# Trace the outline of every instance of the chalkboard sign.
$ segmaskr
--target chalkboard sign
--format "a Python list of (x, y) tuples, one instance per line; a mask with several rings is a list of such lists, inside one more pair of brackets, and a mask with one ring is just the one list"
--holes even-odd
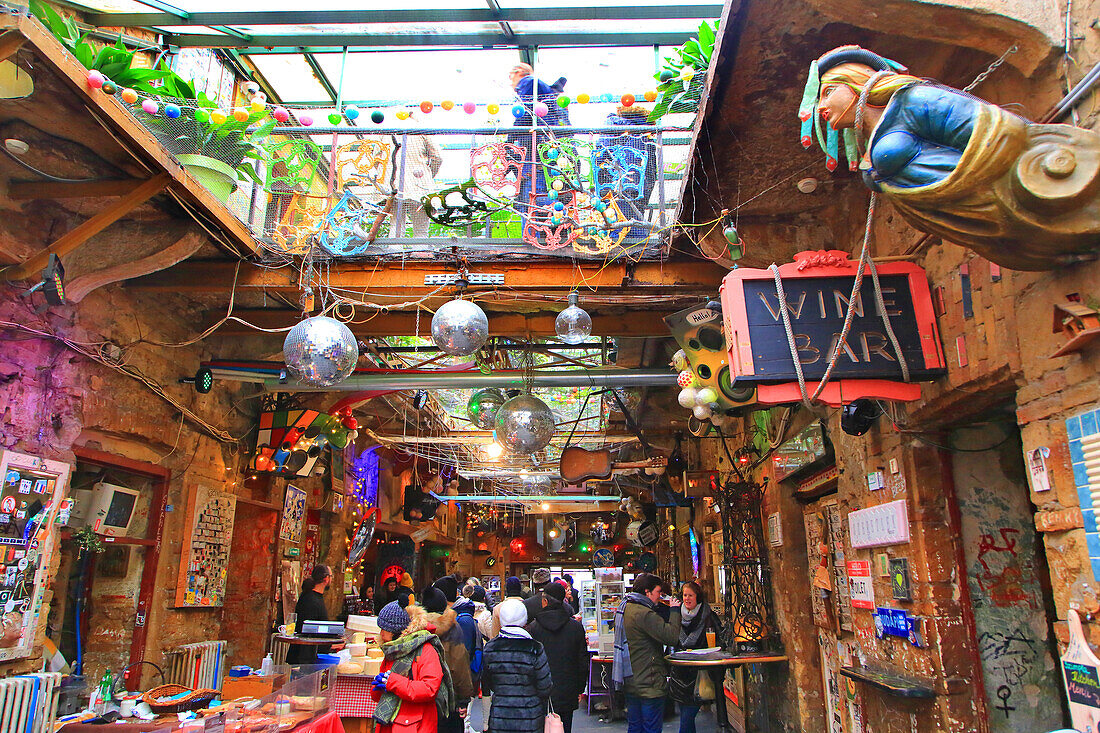
[(1100, 677), (1096, 667), (1081, 663), (1064, 661), (1063, 666), (1068, 697), (1070, 701), (1100, 708)]

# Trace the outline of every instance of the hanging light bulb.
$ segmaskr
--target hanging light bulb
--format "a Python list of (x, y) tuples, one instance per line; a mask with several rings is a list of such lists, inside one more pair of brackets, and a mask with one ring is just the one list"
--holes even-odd
[(494, 441), (485, 445), (483, 451), (486, 457), (490, 460), (495, 460), (500, 458), (504, 451), (504, 449), (502, 445)]
[(569, 294), (569, 306), (558, 314), (555, 321), (555, 330), (558, 337), (564, 342), (570, 344), (580, 344), (588, 338), (592, 330), (592, 320), (588, 313), (577, 305), (579, 297), (575, 291)]

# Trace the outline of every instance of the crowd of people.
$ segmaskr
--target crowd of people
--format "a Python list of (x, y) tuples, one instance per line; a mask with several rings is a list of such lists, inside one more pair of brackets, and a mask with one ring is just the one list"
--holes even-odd
[[(481, 693), (488, 733), (543, 733), (548, 715), (563, 733), (570, 733), (588, 683), (590, 654), (585, 631), (578, 617), (579, 597), (569, 575), (552, 579), (547, 569), (534, 570), (528, 586), (516, 576), (506, 580), (503, 598), (496, 602), (476, 578), (442, 577), (415, 595), (410, 577), (388, 579), (377, 592), (362, 590), (378, 608), (379, 641), (386, 658), (372, 684), (378, 707), (375, 717), (379, 733), (478, 733), (470, 717), (470, 703)], [(698, 649), (709, 645), (708, 632), (718, 631), (718, 617), (707, 607), (701, 587), (692, 581), (682, 586), (679, 600), (663, 594), (669, 587), (655, 574), (639, 574), (615, 615), (614, 686), (625, 693), (628, 733), (657, 733), (662, 729), (666, 700), (670, 697), (680, 705), (680, 733), (695, 733), (695, 718), (707, 698), (695, 670), (671, 667), (665, 659), (668, 649)], [(317, 572), (321, 592), (327, 585), (324, 571)]]

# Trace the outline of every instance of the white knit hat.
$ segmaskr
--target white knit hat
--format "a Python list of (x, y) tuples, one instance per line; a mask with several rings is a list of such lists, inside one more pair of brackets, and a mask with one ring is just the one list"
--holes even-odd
[(512, 598), (502, 602), (499, 607), (501, 611), (499, 615), (501, 626), (511, 626), (522, 627), (526, 625), (527, 621), (527, 610), (523, 602), (518, 599)]

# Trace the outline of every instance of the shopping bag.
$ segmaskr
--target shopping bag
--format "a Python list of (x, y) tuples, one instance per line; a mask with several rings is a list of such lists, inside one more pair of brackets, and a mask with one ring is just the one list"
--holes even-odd
[(711, 701), (715, 699), (715, 687), (712, 679), (708, 673), (700, 672), (697, 676), (695, 692), (696, 698), (703, 701)]
[(553, 705), (548, 700), (549, 711), (545, 718), (544, 727), (544, 733), (564, 733), (564, 727), (560, 716), (553, 712)]

